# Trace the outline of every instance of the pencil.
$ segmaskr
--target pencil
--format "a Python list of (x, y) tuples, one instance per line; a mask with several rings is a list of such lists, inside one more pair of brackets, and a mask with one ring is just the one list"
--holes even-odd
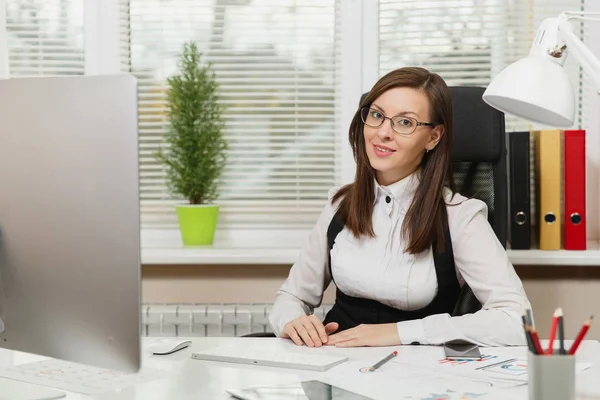
[(563, 355), (567, 354), (566, 353), (564, 346), (564, 315), (562, 315), (558, 317), (558, 326), (559, 346), (559, 354)]
[(544, 354), (543, 350), (539, 341), (539, 338), (536, 331), (533, 327), (529, 326), (528, 327), (528, 328), (530, 332), (533, 343), (534, 343), (537, 354), (541, 355)]
[(532, 308), (530, 303), (529, 302), (526, 308), (526, 309), (528, 324), (533, 328), (535, 328), (535, 322), (533, 316)]
[(530, 333), (527, 328), (528, 327), (527, 318), (525, 314), (523, 314), (522, 317), (523, 326), (528, 346), (529, 350), (533, 353), (535, 354), (537, 353), (532, 339)]
[(551, 329), (549, 337), (549, 341), (547, 353), (548, 355), (552, 355), (553, 353), (553, 344), (556, 333), (557, 328), (559, 319), (563, 314), (561, 308), (557, 308), (554, 313), (553, 316)]
[(594, 317), (593, 315), (587, 320), (586, 320), (577, 337), (571, 348), (568, 353), (569, 355), (573, 355), (576, 351), (580, 344), (583, 339), (583, 338), (589, 329)]
[(371, 367), (370, 366), (369, 371), (374, 371), (393, 358), (397, 355), (397, 351), (394, 351), (383, 359), (375, 364)]

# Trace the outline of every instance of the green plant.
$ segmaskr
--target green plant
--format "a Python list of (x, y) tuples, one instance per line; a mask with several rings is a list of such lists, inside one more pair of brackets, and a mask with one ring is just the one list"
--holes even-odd
[(222, 115), (223, 109), (218, 97), (218, 84), (209, 64), (201, 65), (201, 54), (193, 41), (184, 44), (183, 51), (178, 60), (178, 74), (167, 79), (167, 132), (164, 138), (165, 148), (161, 146), (155, 157), (165, 166), (167, 185), (171, 195), (181, 196), (188, 200), (190, 204), (207, 204), (213, 202), (218, 196), (219, 178), (225, 165), (227, 144), (223, 137), (224, 120)]

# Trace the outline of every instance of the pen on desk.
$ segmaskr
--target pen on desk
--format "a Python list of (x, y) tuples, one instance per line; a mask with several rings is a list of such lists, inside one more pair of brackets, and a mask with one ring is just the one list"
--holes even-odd
[(487, 369), (512, 362), (517, 361), (516, 357), (511, 359), (503, 360), (499, 362), (491, 364), (486, 365), (481, 367), (476, 368), (476, 370), (483, 370)]
[(558, 318), (558, 329), (559, 349), (559, 355), (563, 355), (567, 354), (564, 347), (564, 315), (560, 315)]
[(559, 321), (559, 317), (563, 316), (561, 308), (557, 308), (554, 313), (552, 321), (551, 329), (549, 337), (549, 341), (547, 353), (548, 355), (552, 355), (553, 353), (553, 344), (555, 337), (557, 328)]
[(380, 361), (378, 362), (368, 369), (370, 372), (374, 371), (393, 358), (397, 355), (397, 351), (395, 351), (393, 352)]
[(575, 341), (567, 354), (571, 355), (575, 354), (575, 353), (583, 338), (589, 329), (591, 324), (594, 317), (593, 314), (584, 324), (577, 336)]

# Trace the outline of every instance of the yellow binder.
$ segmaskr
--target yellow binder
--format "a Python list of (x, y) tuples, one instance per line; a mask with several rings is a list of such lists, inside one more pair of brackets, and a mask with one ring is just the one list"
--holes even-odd
[(538, 191), (539, 231), (540, 237), (539, 244), (539, 248), (543, 250), (556, 250), (561, 249), (561, 223), (562, 219), (561, 212), (561, 184), (562, 180), (561, 167), (561, 130), (542, 130), (540, 131), (534, 131), (536, 142), (536, 158), (538, 182)]

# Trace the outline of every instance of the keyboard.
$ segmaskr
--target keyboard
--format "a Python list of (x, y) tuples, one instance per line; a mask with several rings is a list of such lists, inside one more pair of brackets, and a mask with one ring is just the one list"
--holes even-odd
[(282, 349), (266, 349), (259, 347), (245, 347), (230, 345), (228, 346), (221, 346), (214, 348), (192, 353), (192, 359), (235, 363), (296, 369), (316, 371), (324, 371), (347, 360), (347, 357), (323, 354), (310, 354)]
[(45, 360), (13, 366), (5, 369), (0, 369), (0, 377), (38, 385), (46, 386), (61, 390), (91, 395), (122, 389), (128, 386), (157, 379), (163, 378), (168, 375), (166, 371), (150, 368), (142, 368), (137, 374), (130, 374), (54, 359), (45, 359)]

